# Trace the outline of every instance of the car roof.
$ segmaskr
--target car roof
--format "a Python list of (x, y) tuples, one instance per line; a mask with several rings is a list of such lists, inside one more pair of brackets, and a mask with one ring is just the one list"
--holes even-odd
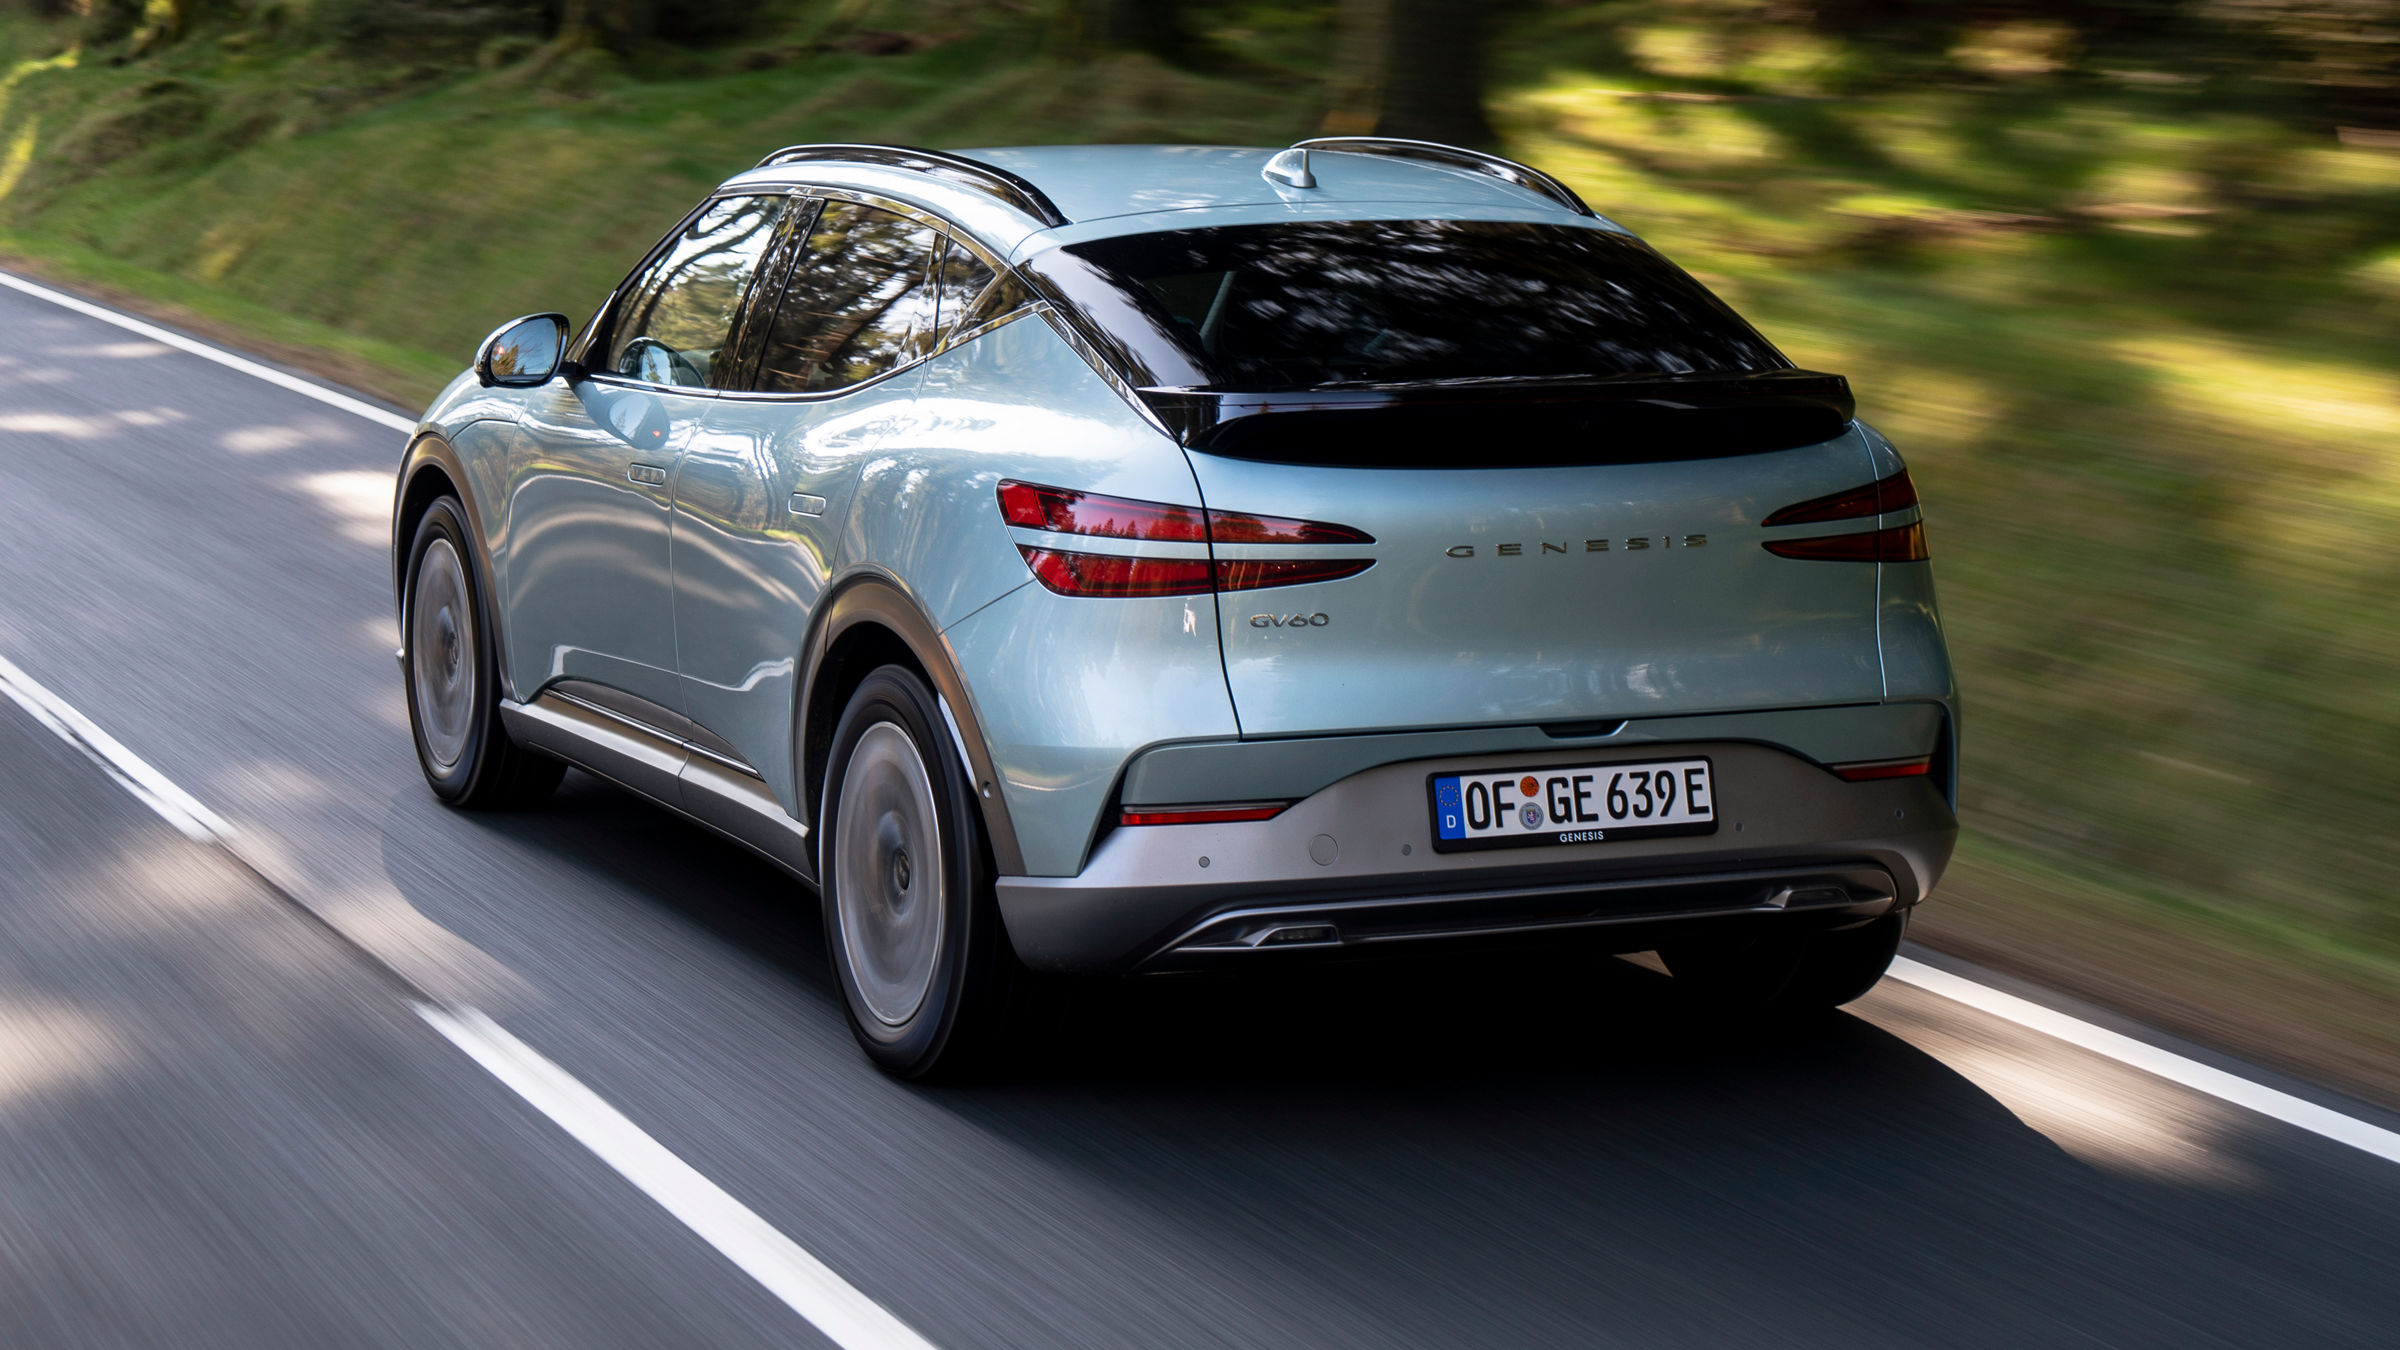
[(1053, 245), (1123, 234), (1288, 219), (1423, 217), (1530, 220), (1618, 229), (1608, 221), (1577, 213), (1538, 191), (1475, 169), (1418, 159), (1333, 149), (1312, 149), (1308, 160), (1317, 185), (1294, 189), (1269, 180), (1261, 172), (1279, 149), (1191, 145), (1086, 145), (984, 148), (949, 153), (1011, 172), (1046, 196), (1066, 223), (1043, 220), (958, 180), (903, 167), (832, 157), (762, 167), (729, 181), (727, 188), (807, 182), (879, 193), (925, 207), (978, 234), (988, 247), (1012, 261)]

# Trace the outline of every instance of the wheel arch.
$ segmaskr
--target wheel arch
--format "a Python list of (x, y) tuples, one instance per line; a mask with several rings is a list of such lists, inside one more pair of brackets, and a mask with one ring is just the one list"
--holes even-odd
[(898, 579), (882, 571), (865, 571), (844, 579), (826, 593), (811, 623), (794, 721), (795, 763), (799, 817), (813, 828), (817, 824), (834, 728), (853, 691), (869, 672), (885, 663), (913, 667), (933, 687), (949, 715), (959, 751), (964, 755), (996, 869), (1003, 875), (1022, 874), (1024, 864), (996, 771), (970, 694), (938, 629)]
[(463, 507), (472, 544), (472, 560), (486, 628), (493, 636), (496, 661), (504, 694), (515, 688), (508, 667), (508, 650), (500, 625), (500, 602), (487, 522), (463, 462), (455, 447), (439, 432), (425, 431), (411, 441), (397, 476), (391, 557), (396, 618), (406, 623), (407, 567), (415, 533), (427, 509), (443, 495), (456, 496)]

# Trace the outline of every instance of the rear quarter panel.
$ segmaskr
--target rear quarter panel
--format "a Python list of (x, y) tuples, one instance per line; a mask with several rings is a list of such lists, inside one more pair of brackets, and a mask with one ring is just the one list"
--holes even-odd
[(927, 362), (909, 420), (869, 458), (861, 472), (838, 555), (843, 570), (881, 572), (898, 580), (942, 632), (987, 742), (1030, 874), (1068, 876), (1078, 869), (1123, 766), (1138, 748), (1162, 741), (1236, 734), (1218, 651), (1215, 598), (1097, 599), (1056, 596), (1035, 582), (997, 508), (997, 484), (1007, 478), (1155, 501), (1198, 505), (1199, 491), (1179, 446), (1137, 412), (1041, 316), (1029, 313)]

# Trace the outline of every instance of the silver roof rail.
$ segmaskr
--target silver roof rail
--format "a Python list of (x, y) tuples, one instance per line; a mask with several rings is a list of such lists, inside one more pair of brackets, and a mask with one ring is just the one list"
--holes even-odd
[(1052, 200), (1032, 183), (1011, 172), (965, 156), (911, 146), (859, 143), (829, 143), (788, 146), (763, 157), (757, 168), (812, 162), (852, 162), (919, 171), (987, 194), (1040, 220), (1048, 228), (1070, 223)]
[(1353, 152), (1422, 160), (1491, 175), (1548, 198), (1584, 217), (1598, 217), (1568, 186), (1544, 172), (1504, 158), (1461, 147), (1432, 142), (1386, 137), (1325, 137), (1296, 142), (1292, 149)]

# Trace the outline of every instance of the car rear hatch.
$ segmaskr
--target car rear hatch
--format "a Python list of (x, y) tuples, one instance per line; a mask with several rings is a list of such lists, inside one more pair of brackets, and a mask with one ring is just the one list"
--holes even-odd
[(1163, 396), (1158, 400), (1187, 423), (1191, 461), (1212, 519), (1256, 513), (1338, 525), (1372, 539), (1368, 544), (1215, 543), (1220, 568), (1271, 558), (1373, 559), (1372, 567), (1336, 581), (1219, 593), (1219, 616), (1229, 689), (1245, 736), (1496, 723), (1580, 725), (1648, 715), (1877, 700), (1882, 693), (1875, 620), (1877, 568), (1769, 554), (1760, 522), (1779, 508), (1857, 487), (1874, 477), (1870, 450), (1849, 423), (1839, 380), (1796, 373), (1781, 379), (1623, 382), (1613, 389), (1482, 389), (1372, 398)]
[(1186, 449), (1207, 509), (1227, 679), (1244, 736), (1494, 724), (1586, 725), (1638, 716), (1877, 700), (1876, 566), (1766, 551), (1762, 521), (1780, 507), (1870, 484), (1874, 467), (1842, 377), (1799, 370), (1698, 282), (1624, 232), (1590, 221), (1363, 219), (1226, 225), (1111, 237), (1048, 250), (1025, 265), (1043, 295), (1078, 319), (1116, 366), (1141, 373), (1139, 397)]

